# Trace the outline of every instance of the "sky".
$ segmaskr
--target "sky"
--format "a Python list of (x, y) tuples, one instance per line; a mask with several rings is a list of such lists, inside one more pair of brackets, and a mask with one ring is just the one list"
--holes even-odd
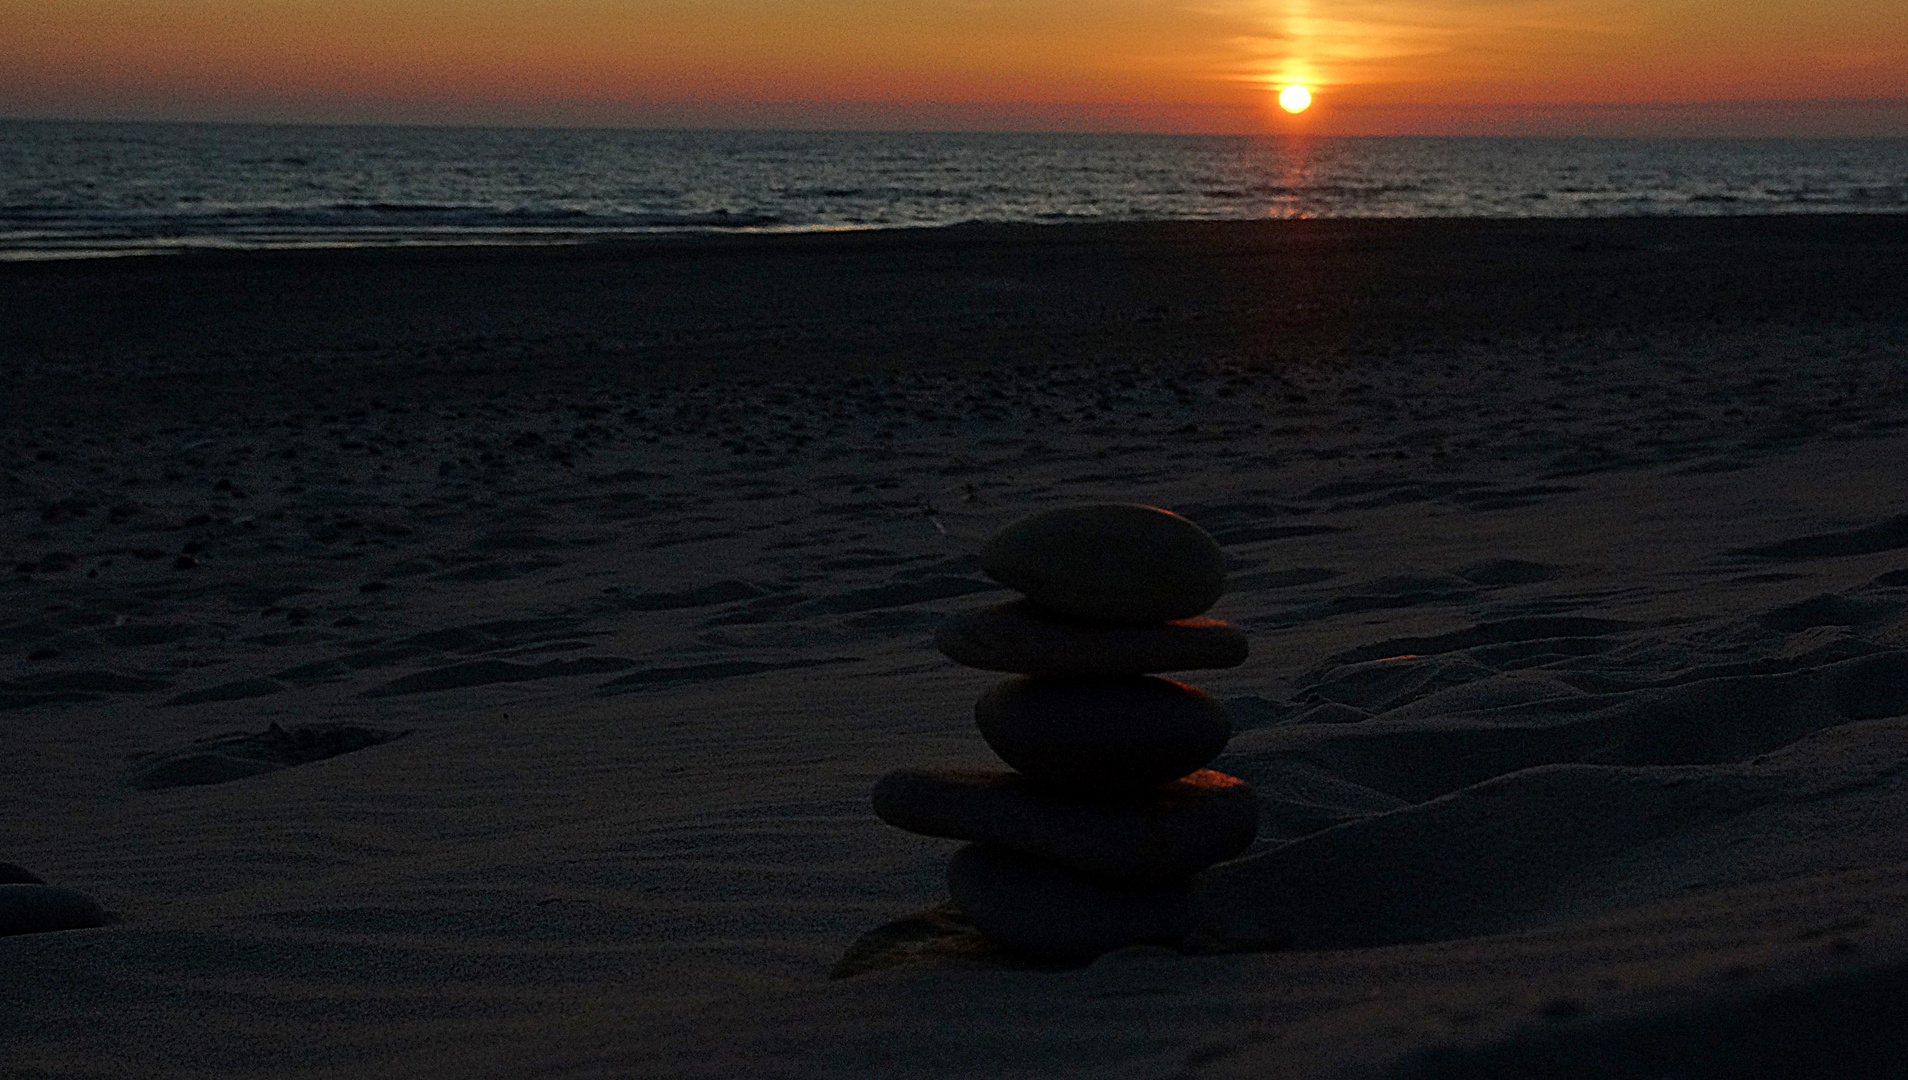
[[(1322, 134), (1697, 134), (1908, 135), (1908, 0), (14, 0), (0, 5), (0, 117), (849, 129), (1240, 132), (1307, 131)], [(1294, 82), (1313, 89), (1314, 107), (1294, 117), (1276, 108), (1277, 89)]]

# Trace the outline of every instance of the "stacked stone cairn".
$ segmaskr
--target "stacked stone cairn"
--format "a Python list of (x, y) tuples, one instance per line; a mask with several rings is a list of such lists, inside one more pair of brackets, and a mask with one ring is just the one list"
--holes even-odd
[(987, 575), (1021, 592), (1025, 598), (954, 616), (940, 627), (935, 642), (944, 655), (972, 668), (1017, 673), (980, 698), (975, 711), (984, 740), (1014, 771), (899, 770), (879, 780), (873, 798), (876, 815), (893, 826), (919, 834), (970, 841), (951, 859), (947, 881), (956, 907), (984, 935), (1015, 950), (1077, 962), (1135, 944), (1179, 945), (1196, 927), (1191, 875), (1248, 849), (1260, 825), (1258, 796), (1244, 781), (1203, 767), (1222, 752), (1233, 730), (1225, 707), (1197, 689), (1153, 676), (1162, 672), (1237, 666), (1248, 655), (1244, 635), (1219, 620), (1201, 617), (1224, 591), (1225, 557), (1216, 542), (1193, 522), (1165, 510), (1131, 504), (1092, 504), (1042, 511), (1008, 525), (985, 544), (980, 560)]

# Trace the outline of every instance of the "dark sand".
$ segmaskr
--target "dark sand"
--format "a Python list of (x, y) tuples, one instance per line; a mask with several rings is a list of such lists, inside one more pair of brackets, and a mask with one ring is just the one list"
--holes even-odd
[(1792, 216), (1788, 217), (1513, 221), (1328, 221), (1002, 227), (788, 236), (697, 237), (618, 246), (310, 251), (0, 264), (0, 364), (32, 394), (9, 395), (9, 407), (38, 410), (55, 401), (86, 409), (106, 385), (132, 384), (166, 410), (264, 393), (347, 404), (397, 396), (367, 382), (388, 377), (438, 394), (535, 384), (570, 391), (689, 382), (791, 379), (824, 385), (841, 375), (1037, 371), (1045, 365), (1266, 365), (1368, 359), (1365, 352), (1650, 333), (1730, 335), (1771, 322), (1814, 325), (1899, 319), (1908, 272), (1908, 216)]
[[(118, 920), (102, 929), (0, 938), (0, 1075), (28, 1077), (500, 1076), (1107, 1077), (1888, 1076), (1902, 1059), (1908, 853), (1908, 216), (1533, 222), (1324, 222), (958, 229), (916, 233), (674, 239), (618, 247), (294, 252), (0, 265), (0, 724), (0, 859), (96, 897)], [(1128, 949), (1074, 972), (922, 961), (830, 983), (828, 969), (863, 933), (941, 902), (948, 844), (886, 829), (867, 805), (873, 779), (898, 765), (989, 765), (970, 704), (994, 679), (939, 658), (928, 639), (945, 612), (1002, 600), (972, 556), (990, 530), (1028, 510), (1086, 498), (1155, 502), (1204, 523), (1232, 557), (1231, 589), (1215, 611), (1253, 638), (1245, 666), (1192, 679), (1230, 703), (1243, 729), (1219, 763), (1269, 795), (1255, 853), (1210, 873), (1204, 954)]]

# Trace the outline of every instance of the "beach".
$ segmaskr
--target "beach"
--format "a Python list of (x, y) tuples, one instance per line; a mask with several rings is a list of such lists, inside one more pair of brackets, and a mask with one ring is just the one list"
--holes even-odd
[[(1357, 1077), (1881, 1075), (1908, 1039), (1908, 425), (1908, 215), (1598, 220), (1191, 222), (679, 237), (604, 245), (272, 251), (0, 264), (0, 724), (0, 858), (98, 899), (114, 920), (102, 928), (0, 938), (6, 1077)], [(1214, 766), (1254, 782), (1267, 804), (1254, 852), (1206, 874), (1207, 929), (1185, 952), (1140, 946), (1071, 970), (932, 956), (837, 980), (829, 972), (862, 935), (942, 903), (949, 844), (889, 829), (868, 808), (873, 781), (902, 765), (991, 766), (971, 704), (997, 677), (956, 667), (930, 644), (945, 614), (1007, 599), (974, 557), (990, 532), (1032, 510), (1086, 500), (1161, 505), (1204, 526), (1231, 560), (1217, 615), (1251, 636), (1245, 665), (1186, 677), (1229, 705), (1239, 732)], [(271, 728), (362, 731), (348, 753), (284, 748)]]

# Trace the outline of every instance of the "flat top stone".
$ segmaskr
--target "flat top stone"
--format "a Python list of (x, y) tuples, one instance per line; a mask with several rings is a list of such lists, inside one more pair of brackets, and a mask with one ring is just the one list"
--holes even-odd
[(1002, 528), (987, 541), (980, 554), (982, 569), (997, 581), (1019, 591), (1040, 608), (1076, 618), (1117, 623), (1160, 622), (1202, 614), (1214, 604), (1225, 589), (1226, 559), (1217, 542), (1194, 522), (1164, 509), (1136, 504), (1108, 503), (1061, 507), (1030, 514)]
[(1201, 616), (1145, 625), (1120, 625), (1071, 619), (1045, 611), (1023, 599), (951, 615), (936, 630), (935, 645), (943, 654), (961, 664), (980, 669), (1056, 677), (1103, 678), (1185, 670), (1235, 667), (1249, 655), (1246, 635), (1222, 621)]

